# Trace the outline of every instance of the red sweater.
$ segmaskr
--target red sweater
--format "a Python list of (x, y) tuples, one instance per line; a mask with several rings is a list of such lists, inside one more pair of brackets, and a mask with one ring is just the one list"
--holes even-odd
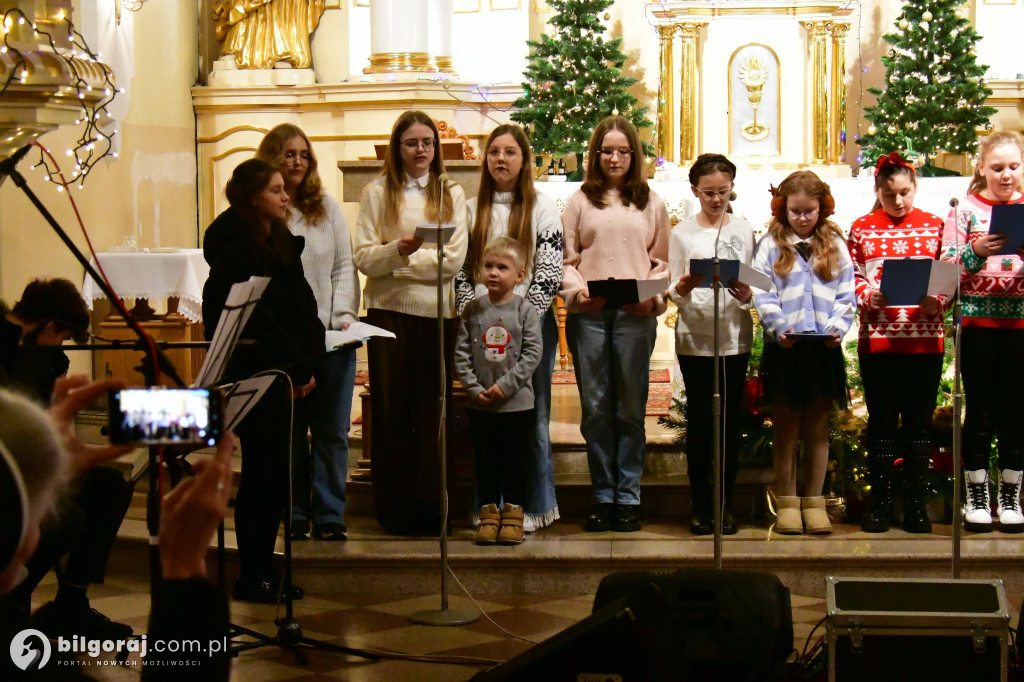
[(893, 306), (871, 311), (869, 304), (871, 294), (879, 290), (883, 264), (886, 259), (910, 257), (936, 259), (940, 253), (943, 222), (939, 217), (915, 208), (906, 216), (898, 220), (893, 219), (880, 208), (856, 220), (851, 227), (848, 243), (855, 270), (855, 284), (860, 314), (858, 353), (942, 353), (944, 349), (943, 311), (948, 303), (944, 297), (937, 297), (941, 311), (933, 317), (923, 314), (919, 306)]

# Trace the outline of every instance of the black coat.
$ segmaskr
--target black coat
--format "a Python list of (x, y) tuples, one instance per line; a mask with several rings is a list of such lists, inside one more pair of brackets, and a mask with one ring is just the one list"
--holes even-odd
[[(269, 277), (270, 281), (242, 334), (242, 338), (256, 341), (255, 345), (237, 347), (226, 370), (225, 381), (236, 381), (267, 369), (278, 368), (286, 371), (297, 385), (308, 383), (313, 373), (313, 359), (325, 353), (325, 330), (318, 317), (317, 303), (303, 272), (300, 256), (306, 240), (284, 230), (267, 240), (266, 247), (247, 231), (243, 216), (230, 208), (217, 216), (204, 235), (204, 256), (211, 269), (203, 291), (203, 321), (207, 340), (212, 337), (232, 285), (255, 276)], [(291, 240), (291, 248), (272, 250), (274, 238)], [(290, 251), (290, 258), (280, 255), (282, 251)]]

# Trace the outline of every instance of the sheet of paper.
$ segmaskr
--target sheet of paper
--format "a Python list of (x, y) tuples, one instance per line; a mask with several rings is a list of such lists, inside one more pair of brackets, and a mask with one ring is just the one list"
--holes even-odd
[(951, 298), (955, 295), (956, 289), (960, 276), (962, 265), (943, 261), (931, 261), (933, 263), (928, 285), (928, 295), (932, 296), (939, 295)]
[(392, 338), (396, 338), (395, 334), (387, 330), (362, 322), (358, 321), (353, 323), (345, 331), (335, 330), (328, 330), (326, 333), (326, 347), (330, 349), (355, 343), (359, 343), (373, 337)]
[(427, 223), (417, 225), (413, 236), (423, 239), (423, 246), (436, 246), (438, 242), (438, 234), (443, 235), (443, 244), (447, 244), (453, 235), (456, 227), (455, 223), (443, 223), (439, 231), (437, 224), (432, 224)]
[(771, 290), (772, 286), (772, 281), (770, 277), (751, 267), (745, 264), (740, 263), (738, 280), (743, 283), (753, 288), (767, 292)]
[(665, 291), (668, 287), (668, 278), (658, 278), (659, 279), (636, 280), (637, 292), (637, 298), (639, 302), (645, 301)]

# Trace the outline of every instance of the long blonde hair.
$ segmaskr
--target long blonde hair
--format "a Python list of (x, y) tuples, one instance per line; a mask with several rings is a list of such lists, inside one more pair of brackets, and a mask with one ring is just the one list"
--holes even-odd
[[(1006, 144), (1015, 145), (1024, 157), (1024, 137), (1014, 131), (999, 131), (988, 136), (979, 143), (979, 161), (975, 166), (974, 173), (968, 189), (968, 195), (979, 193), (987, 188), (987, 182), (981, 170), (982, 165), (988, 152), (996, 147)], [(1024, 191), (1024, 187), (1019, 184), (1016, 189)]]
[[(384, 202), (385, 206), (384, 221), (385, 225), (398, 224), (404, 200), (405, 173), (401, 157), (401, 136), (411, 126), (418, 123), (426, 126), (431, 129), (434, 141), (434, 153), (429, 170), (430, 180), (425, 187), (426, 197), (425, 217), (430, 221), (438, 220), (441, 192), (438, 179), (445, 171), (437, 126), (427, 113), (417, 110), (411, 110), (403, 113), (395, 123), (389, 139), (389, 143), (381, 174), (385, 180)], [(451, 192), (445, 191), (441, 210), (441, 220), (445, 222), (451, 220), (454, 212)]]
[(293, 202), (296, 208), (310, 224), (323, 217), (327, 213), (323, 203), (323, 192), (321, 180), (318, 173), (318, 166), (312, 144), (302, 129), (292, 124), (286, 123), (274, 127), (265, 135), (258, 148), (256, 158), (260, 159), (279, 166), (283, 177), (287, 177), (284, 165), (284, 154), (287, 143), (295, 137), (301, 137), (306, 143), (309, 153), (309, 164), (306, 174), (296, 189), (296, 195)]
[(789, 196), (802, 193), (819, 200), (818, 218), (810, 238), (811, 251), (815, 273), (824, 281), (831, 281), (839, 275), (840, 267), (838, 248), (835, 244), (834, 236), (843, 237), (836, 223), (828, 219), (834, 212), (835, 203), (827, 184), (811, 171), (796, 171), (788, 176), (777, 188), (773, 188), (772, 211), (773, 216), (767, 229), (780, 251), (780, 256), (772, 268), (778, 276), (786, 276), (796, 263), (796, 247), (789, 242), (789, 236), (796, 233), (789, 223), (787, 202)]
[[(498, 137), (508, 134), (514, 138), (520, 150), (523, 160), (513, 193), (511, 211), (506, 229), (506, 235), (520, 243), (525, 252), (527, 264), (531, 261), (533, 256), (533, 245), (532, 213), (536, 200), (536, 191), (534, 187), (531, 167), (532, 153), (528, 137), (520, 126), (512, 124), (503, 124), (494, 129), (489, 135), (484, 148), (486, 152)], [(497, 187), (485, 160), (482, 165), (475, 221), (470, 238), (470, 250), (473, 261), (474, 279), (481, 265), (490, 227), (493, 196)]]

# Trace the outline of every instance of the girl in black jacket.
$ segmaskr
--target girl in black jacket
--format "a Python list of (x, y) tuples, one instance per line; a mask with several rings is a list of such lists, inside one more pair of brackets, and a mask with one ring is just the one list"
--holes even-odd
[[(312, 360), (324, 352), (324, 329), (318, 318), (315, 298), (304, 276), (300, 259), (304, 238), (291, 235), (286, 226), (289, 199), (277, 167), (254, 158), (237, 166), (225, 189), (230, 206), (208, 227), (204, 239), (204, 255), (211, 268), (203, 293), (203, 320), (207, 338), (212, 336), (232, 285), (257, 275), (271, 279), (241, 336), (256, 343), (237, 347), (228, 365), (224, 380), (233, 382), (276, 367), (290, 375), (293, 388), (289, 397), (286, 382), (277, 380), (236, 429), (242, 444), (242, 471), (234, 509), (240, 573), (234, 588), (235, 599), (271, 603), (278, 597), (272, 562), (278, 527), (288, 499), (288, 451), (291, 434), (289, 399), (295, 399), (295, 410), (303, 410), (303, 400), (315, 387)], [(301, 589), (288, 585), (294, 599), (302, 596)], [(300, 443), (304, 434), (293, 434)]]

